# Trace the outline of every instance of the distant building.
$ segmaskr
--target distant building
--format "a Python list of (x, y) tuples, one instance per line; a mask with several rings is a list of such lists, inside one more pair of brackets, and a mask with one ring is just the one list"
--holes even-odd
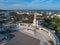
[(58, 14), (57, 17), (60, 18), (60, 14)]
[(18, 14), (25, 14), (25, 12), (15, 12)]
[(56, 17), (54, 18), (60, 18), (60, 14), (55, 14), (50, 17), (52, 18)]
[(51, 13), (53, 12), (49, 12), (49, 15), (53, 14)]
[(47, 15), (52, 15), (52, 12), (46, 12)]
[(23, 20), (30, 20), (27, 18), (23, 18)]

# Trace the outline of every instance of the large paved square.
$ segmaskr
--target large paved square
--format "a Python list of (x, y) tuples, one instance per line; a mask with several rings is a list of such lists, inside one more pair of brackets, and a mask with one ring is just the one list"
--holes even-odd
[(16, 35), (15, 36), (12, 40), (7, 43), (7, 45), (39, 45), (40, 41), (40, 40), (34, 38), (22, 33), (18, 31), (12, 34)]

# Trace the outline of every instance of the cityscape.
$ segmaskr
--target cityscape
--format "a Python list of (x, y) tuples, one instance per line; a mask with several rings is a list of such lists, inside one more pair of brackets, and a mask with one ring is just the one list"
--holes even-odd
[[(5, 0), (7, 1), (1, 0), (0, 3), (0, 45), (60, 45), (60, 6), (59, 8), (60, 1), (54, 0), (48, 0), (50, 1), (46, 0), (32, 0), (34, 1), (30, 0), (24, 0), (18, 1), (20, 0), (15, 0), (11, 1), (13, 0), (7, 0), (9, 1)], [(45, 4), (47, 5), (44, 5)]]

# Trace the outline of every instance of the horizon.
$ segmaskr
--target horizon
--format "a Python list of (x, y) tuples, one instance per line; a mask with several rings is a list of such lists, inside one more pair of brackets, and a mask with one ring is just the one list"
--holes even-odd
[(11, 10), (15, 11), (13, 10), (20, 11), (18, 10), (24, 11), (24, 10), (28, 11), (32, 10), (30, 11), (60, 11), (60, 10), (51, 10), (47, 9), (49, 10), (45, 9), (41, 9), (43, 10), (39, 9), (0, 9), (0, 11), (3, 10), (2, 11), (6, 10), (5, 11)]
[(60, 0), (0, 0), (0, 9), (9, 10), (35, 10), (33, 9), (38, 10), (60, 10), (60, 6), (59, 3), (60, 5)]

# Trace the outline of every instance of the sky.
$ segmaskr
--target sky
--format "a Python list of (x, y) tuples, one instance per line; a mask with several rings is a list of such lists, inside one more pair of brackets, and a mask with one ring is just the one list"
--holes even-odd
[(0, 0), (0, 9), (13, 10), (17, 10), (28, 9), (32, 9), (45, 10), (60, 10), (60, 0)]

